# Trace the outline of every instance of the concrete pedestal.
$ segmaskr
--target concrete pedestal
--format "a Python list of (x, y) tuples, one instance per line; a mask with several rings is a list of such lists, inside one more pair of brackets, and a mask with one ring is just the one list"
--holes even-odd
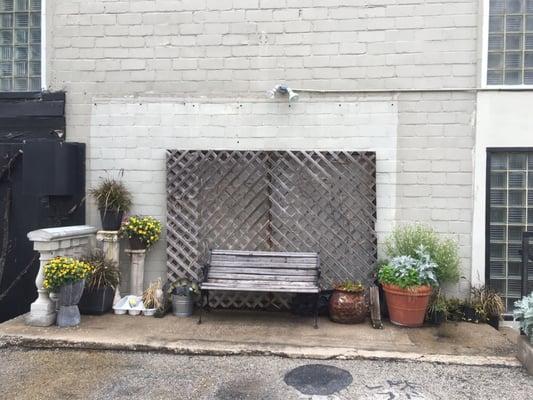
[(530, 375), (533, 375), (533, 346), (530, 342), (529, 337), (522, 335), (518, 336), (518, 352), (517, 356)]
[(87, 254), (90, 244), (90, 240), (96, 231), (96, 228), (86, 225), (74, 226), (55, 228), (49, 228), (33, 231), (28, 233), (28, 239), (34, 242), (34, 249), (40, 253), (40, 265), (36, 280), (36, 285), (38, 296), (36, 300), (30, 305), (30, 311), (25, 320), (28, 325), (37, 326), (50, 326), (56, 321), (56, 306), (55, 302), (51, 300), (48, 291), (43, 287), (44, 277), (44, 267), (49, 260), (58, 256), (65, 256), (78, 258)]
[[(47, 290), (43, 287), (44, 275), (44, 267), (49, 260), (55, 257), (54, 251), (41, 251), (40, 260), (40, 267), (35, 281), (37, 289), (38, 297), (30, 306), (30, 311), (25, 320), (28, 325), (35, 326), (40, 326), (42, 327), (54, 324), (56, 317), (56, 304), (50, 298)], [(38, 247), (36, 242), (36, 247)]]
[(131, 260), (130, 290), (130, 294), (138, 296), (142, 296), (143, 292), (144, 278), (144, 267), (146, 251), (145, 249), (141, 250), (126, 250), (126, 253), (130, 254)]
[[(112, 261), (119, 268), (120, 248), (119, 235), (119, 231), (98, 231), (96, 235), (96, 240), (102, 243), (102, 247), (103, 253), (106, 259)], [(116, 286), (113, 304), (116, 304), (121, 298), (120, 294), (119, 285)]]

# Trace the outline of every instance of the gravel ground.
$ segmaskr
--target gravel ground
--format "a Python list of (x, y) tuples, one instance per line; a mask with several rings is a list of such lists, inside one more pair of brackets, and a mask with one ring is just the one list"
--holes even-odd
[(12, 348), (0, 349), (0, 399), (11, 400), (39, 399), (214, 399), (234, 400), (245, 399), (282, 400), (312, 398), (302, 394), (284, 382), (284, 375), (293, 368), (308, 364), (325, 364), (348, 370), (354, 379), (348, 387), (330, 396), (312, 397), (318, 399), (395, 399), (496, 399), (529, 400), (533, 398), (533, 379), (520, 368), (499, 368), (443, 365), (409, 362), (342, 360), (323, 361), (290, 359), (274, 357), (256, 357), (234, 356), (226, 357), (190, 356), (144, 353), (134, 353), (64, 350), (27, 350)]

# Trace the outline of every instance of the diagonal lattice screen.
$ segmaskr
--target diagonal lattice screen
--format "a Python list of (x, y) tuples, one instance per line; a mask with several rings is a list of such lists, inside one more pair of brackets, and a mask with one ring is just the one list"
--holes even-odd
[[(368, 283), (377, 258), (377, 243), (375, 231), (376, 213), (376, 158), (374, 152), (256, 151), (192, 151), (168, 150), (167, 155), (167, 262), (169, 279), (174, 280), (180, 277), (198, 279), (210, 248), (285, 251), (320, 251), (322, 274), (321, 285), (326, 288), (341, 280), (361, 280)], [(287, 296), (246, 293), (219, 294), (212, 299), (212, 306), (233, 307), (266, 307), (283, 308), (287, 306)]]

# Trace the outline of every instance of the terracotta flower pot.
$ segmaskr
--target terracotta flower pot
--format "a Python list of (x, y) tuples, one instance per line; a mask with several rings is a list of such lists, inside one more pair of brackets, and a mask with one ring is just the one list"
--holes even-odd
[(432, 290), (431, 286), (421, 286), (407, 289), (403, 289), (395, 285), (383, 284), (383, 287), (387, 302), (390, 320), (393, 324), (408, 327), (417, 327), (423, 324)]
[(330, 319), (335, 322), (349, 324), (362, 323), (366, 318), (368, 311), (368, 306), (365, 297), (364, 292), (357, 293), (336, 289), (335, 288), (329, 302), (329, 311)]

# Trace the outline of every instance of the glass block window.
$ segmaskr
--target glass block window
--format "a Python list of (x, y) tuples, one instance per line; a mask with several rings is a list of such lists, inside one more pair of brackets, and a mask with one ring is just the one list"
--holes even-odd
[(489, 29), (487, 64), (487, 85), (520, 85), (524, 84), (533, 85), (533, 0), (490, 0), (489, 7)]
[(41, 85), (41, 0), (0, 0), (0, 92), (11, 92), (40, 91)]
[[(521, 297), (522, 245), (524, 231), (533, 231), (533, 152), (489, 152), (488, 159), (488, 171), (489, 175), (488, 188), (488, 236), (487, 240), (488, 278), (489, 286), (497, 290), (504, 295), (508, 312), (512, 311), (514, 302)], [(530, 266), (528, 274), (529, 290), (533, 292), (533, 266)]]

